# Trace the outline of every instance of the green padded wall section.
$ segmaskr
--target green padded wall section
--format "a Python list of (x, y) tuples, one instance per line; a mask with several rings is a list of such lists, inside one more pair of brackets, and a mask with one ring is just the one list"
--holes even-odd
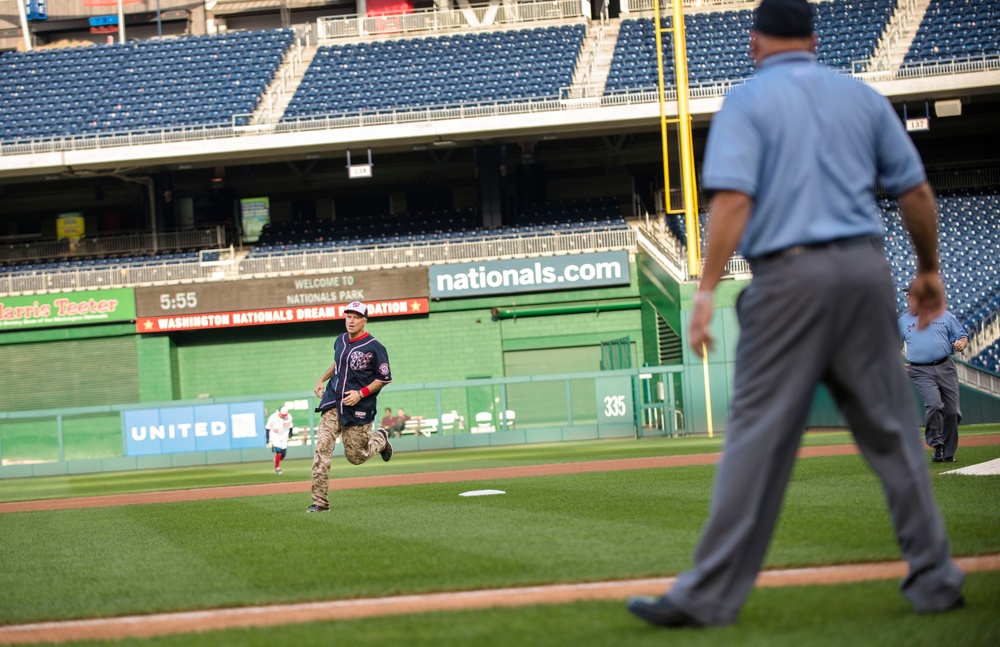
[[(336, 335), (344, 333), (343, 321), (321, 324), (265, 326), (243, 329), (183, 333), (174, 336), (180, 399), (190, 399), (205, 394), (220, 397), (254, 393), (309, 392), (333, 360), (333, 343)], [(470, 376), (502, 376), (499, 327), (491, 321), (489, 310), (436, 313), (432, 318), (371, 319), (366, 327), (388, 350), (395, 383), (462, 380)], [(386, 403), (395, 408), (406, 404)]]
[(94, 339), (76, 339), (0, 346), (0, 364), (6, 369), (0, 373), (0, 410), (11, 411), (100, 405), (138, 401), (139, 381), (137, 367), (136, 342), (134, 337), (110, 337)]
[(136, 336), (137, 359), (140, 375), (140, 402), (160, 402), (172, 400), (178, 397), (178, 390), (175, 383), (176, 368), (172, 342), (169, 336)]
[[(594, 393), (593, 380), (573, 380), (568, 389), (562, 383), (510, 384), (507, 389), (508, 408), (514, 410), (520, 424), (561, 425), (568, 423), (562, 412), (566, 410), (566, 398), (571, 398), (572, 406), (571, 411), (574, 423), (596, 422), (596, 402)], [(600, 346), (592, 345), (563, 348), (554, 348), (506, 352), (505, 357), (507, 376), (517, 376), (585, 372), (600, 371)]]
[(278, 325), (179, 333), (173, 336), (174, 347), (171, 351), (171, 363), (176, 365), (177, 399), (194, 399), (200, 396), (226, 397), (258, 393), (308, 392), (331, 362), (332, 333), (336, 331), (336, 324), (330, 324), (331, 335), (324, 338), (322, 328), (315, 324)]
[(75, 460), (117, 457), (122, 455), (123, 445), (121, 426), (121, 415), (117, 413), (107, 413), (82, 416), (64, 417), (62, 424), (64, 460)]
[(2, 438), (2, 460), (4, 465), (44, 461), (60, 461), (58, 426), (56, 419), (24, 419), (0, 421), (0, 438)]

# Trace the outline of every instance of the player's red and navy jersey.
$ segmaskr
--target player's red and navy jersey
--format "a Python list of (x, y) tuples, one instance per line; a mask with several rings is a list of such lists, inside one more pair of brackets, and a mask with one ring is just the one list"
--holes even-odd
[(353, 390), (359, 390), (375, 381), (388, 383), (392, 381), (388, 355), (385, 347), (367, 332), (354, 340), (350, 340), (347, 332), (338, 336), (334, 344), (335, 372), (328, 382), (317, 411), (324, 411), (336, 406), (342, 425), (361, 425), (376, 422), (377, 409), (376, 394), (370, 394), (353, 407), (343, 404), (343, 398), (346, 393)]

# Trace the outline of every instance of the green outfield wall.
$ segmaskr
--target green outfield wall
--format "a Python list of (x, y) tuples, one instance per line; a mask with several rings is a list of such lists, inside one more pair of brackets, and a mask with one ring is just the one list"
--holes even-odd
[[(685, 433), (672, 425), (674, 419), (665, 414), (673, 409), (674, 393), (668, 388), (666, 403), (646, 396), (645, 384), (679, 374), (680, 367), (645, 368), (392, 385), (386, 388), (416, 416), (414, 425), (392, 440), (397, 452), (631, 437)], [(149, 454), (129, 452), (130, 434), (147, 432), (129, 426), (128, 417), (161, 408), (172, 412), (237, 403), (263, 403), (267, 412), (288, 405), (295, 425), (295, 435), (290, 444), (289, 457), (310, 458), (319, 416), (314, 410), (315, 397), (305, 391), (229, 398), (212, 397), (164, 402), (0, 413), (0, 478), (10, 478), (271, 460), (264, 441), (263, 418), (255, 419), (255, 441), (243, 442), (241, 449), (167, 451)], [(658, 422), (668, 420), (666, 429)]]

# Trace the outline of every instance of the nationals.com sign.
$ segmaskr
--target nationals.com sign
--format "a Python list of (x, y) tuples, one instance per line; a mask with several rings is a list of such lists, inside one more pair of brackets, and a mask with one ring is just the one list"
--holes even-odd
[(450, 298), (496, 294), (496, 295), (626, 285), (630, 284), (629, 254), (625, 251), (572, 255), (568, 256), (439, 265), (429, 267), (430, 297), (435, 298)]

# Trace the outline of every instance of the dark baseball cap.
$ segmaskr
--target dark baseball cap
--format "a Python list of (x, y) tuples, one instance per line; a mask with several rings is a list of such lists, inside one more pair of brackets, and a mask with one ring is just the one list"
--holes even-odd
[(763, 34), (780, 37), (806, 37), (813, 34), (813, 10), (811, 4), (806, 0), (762, 0), (754, 12), (753, 29)]

